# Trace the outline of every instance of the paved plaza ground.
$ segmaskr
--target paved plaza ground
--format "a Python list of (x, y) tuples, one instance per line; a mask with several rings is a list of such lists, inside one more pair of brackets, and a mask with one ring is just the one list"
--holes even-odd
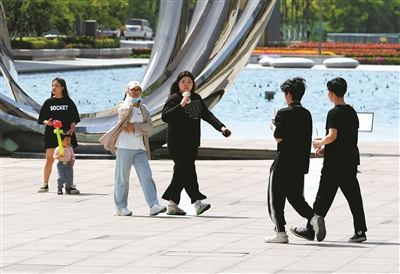
[[(131, 174), (129, 207), (134, 213), (129, 217), (117, 217), (112, 215), (114, 207), (113, 192), (115, 160), (78, 159), (75, 168), (75, 183), (82, 194), (58, 196), (56, 192), (56, 170), (54, 166), (48, 193), (36, 193), (43, 180), (44, 159), (1, 158), (1, 273), (399, 273), (399, 143), (378, 143), (360, 143), (362, 157), (358, 176), (364, 201), (368, 229), (366, 242), (360, 244), (348, 243), (347, 239), (353, 234), (352, 216), (343, 194), (339, 191), (326, 219), (327, 235), (323, 242), (311, 242), (295, 237), (289, 232), (289, 244), (267, 244), (262, 240), (272, 233), (273, 225), (269, 217), (266, 202), (267, 181), (272, 160), (207, 160), (197, 161), (197, 171), (202, 192), (209, 197), (205, 201), (213, 206), (201, 216), (197, 216), (186, 194), (182, 195), (181, 207), (188, 212), (187, 216), (170, 216), (163, 214), (151, 218), (135, 173)], [(58, 60), (41, 62), (27, 61), (16, 61), (17, 73), (24, 73), (146, 65), (148, 61), (129, 58), (116, 59), (94, 59)], [(275, 150), (275, 144), (264, 140), (202, 140), (203, 147), (213, 150), (220, 149), (220, 155), (232, 150), (243, 155), (266, 155), (263, 150)], [(170, 182), (173, 165), (172, 160), (152, 160), (150, 164), (160, 197)], [(305, 196), (309, 204), (313, 203), (317, 189), (322, 162), (322, 158), (311, 158), (310, 173), (306, 177)], [(304, 225), (305, 221), (287, 203), (286, 208), (287, 231), (292, 226)], [(370, 70), (399, 71), (399, 66), (359, 66), (356, 70)], [(326, 69), (323, 65), (312, 69)], [(250, 63), (249, 67), (261, 67)], [(165, 206), (167, 201), (159, 200)]]
[[(359, 145), (362, 155), (358, 178), (361, 186), (368, 228), (367, 241), (360, 244), (348, 243), (347, 239), (353, 234), (352, 216), (343, 194), (339, 191), (326, 219), (327, 235), (323, 242), (312, 242), (297, 238), (289, 233), (289, 244), (267, 244), (262, 240), (272, 233), (273, 225), (269, 217), (266, 202), (266, 190), (271, 160), (197, 161), (197, 169), (201, 190), (209, 197), (205, 201), (212, 205), (211, 209), (198, 217), (187, 196), (183, 194), (181, 207), (188, 212), (187, 216), (169, 216), (164, 213), (154, 217), (148, 217), (149, 211), (135, 173), (131, 174), (129, 207), (134, 213), (129, 217), (113, 217), (113, 194), (114, 160), (77, 160), (75, 170), (75, 182), (82, 194), (58, 196), (56, 192), (56, 169), (53, 168), (49, 193), (36, 193), (42, 181), (44, 159), (33, 159), (1, 158), (1, 273), (399, 273), (399, 143), (370, 143)], [(173, 164), (172, 160), (151, 160), (151, 166), (160, 197), (170, 182)], [(317, 190), (322, 158), (312, 158), (310, 171), (306, 178), (305, 197), (311, 205)], [(287, 231), (292, 226), (306, 224), (288, 203), (286, 207)], [(202, 143), (208, 147), (219, 143), (209, 140)], [(159, 200), (165, 206), (167, 201)], [(252, 141), (245, 144), (251, 146)]]

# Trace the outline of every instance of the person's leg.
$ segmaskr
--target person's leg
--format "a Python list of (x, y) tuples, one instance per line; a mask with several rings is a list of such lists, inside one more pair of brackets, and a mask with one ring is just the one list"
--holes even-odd
[(285, 232), (285, 227), (286, 223), (284, 215), (284, 209), (286, 197), (286, 190), (285, 185), (287, 177), (284, 175), (289, 173), (279, 172), (281, 171), (277, 170), (271, 170), (270, 173), (268, 182), (267, 199), (268, 209), (270, 217), (275, 226), (276, 232)]
[(115, 206), (120, 209), (123, 208), (127, 208), (127, 203), (129, 191), (129, 181), (130, 173), (133, 162), (133, 155), (132, 150), (126, 149), (117, 148), (116, 155), (115, 178), (114, 192), (114, 196)]
[(48, 185), (50, 177), (52, 170), (52, 166), (54, 162), (53, 154), (55, 149), (56, 148), (47, 148), (46, 151), (46, 158), (44, 168), (44, 179), (43, 183), (41, 186), (38, 191), (40, 193), (44, 192), (48, 192)]
[(156, 204), (158, 204), (157, 192), (155, 183), (152, 177), (152, 172), (146, 154), (144, 150), (134, 150), (134, 154), (133, 165), (134, 166), (140, 182), (147, 204), (151, 207)]
[[(274, 231), (272, 235), (263, 239), (267, 243), (288, 243), (289, 241), (285, 228), (286, 221), (284, 215), (284, 209), (286, 197), (286, 193), (288, 172), (281, 172), (276, 168), (271, 168), (270, 173), (268, 184), (267, 195), (267, 201), (269, 214), (271, 219), (275, 226)], [(276, 164), (276, 160), (275, 160), (272, 167)]]
[(172, 201), (178, 205), (180, 201), (180, 196), (182, 191), (184, 187), (183, 183), (185, 179), (183, 175), (181, 164), (183, 156), (182, 155), (184, 154), (183, 149), (178, 146), (168, 143), (168, 150), (171, 157), (174, 162), (173, 175), (170, 184), (167, 188), (162, 196), (162, 198), (168, 201)]
[(71, 165), (71, 163), (67, 163), (67, 165), (65, 165), (65, 187), (67, 194), (72, 194), (71, 191), (72, 184), (73, 180), (73, 169)]
[(340, 185), (340, 188), (345, 197), (348, 202), (353, 217), (353, 221), (355, 232), (356, 233), (361, 231), (365, 233), (367, 231), (367, 227), (365, 217), (362, 198), (359, 183), (357, 177), (357, 166), (352, 167), (348, 168), (344, 171), (344, 178)]
[(307, 203), (304, 197), (304, 174), (298, 173), (300, 174), (294, 174), (291, 178), (289, 184), (287, 197), (288, 201), (299, 215), (305, 218), (306, 218), (309, 222), (314, 215), (314, 212), (310, 205)]
[(200, 192), (196, 170), (195, 162), (198, 152), (198, 146), (189, 146), (185, 148), (185, 153), (182, 158), (180, 164), (180, 168), (183, 175), (184, 181), (184, 188), (191, 200), (192, 204), (199, 200), (201, 200), (208, 198)]
[(341, 170), (338, 170), (332, 167), (327, 166), (323, 166), (320, 179), (318, 191), (317, 192), (315, 201), (313, 205), (313, 209), (315, 214), (325, 217), (331, 206), (333, 202), (335, 196), (337, 192), (341, 174)]
[[(58, 194), (61, 194), (63, 188), (65, 180), (66, 182), (65, 170), (64, 170), (62, 162), (57, 162), (57, 171), (58, 175), (57, 182)], [(61, 193), (60, 192), (61, 190)]]
[(47, 184), (48, 184), (50, 176), (52, 171), (52, 167), (55, 159), (54, 158), (53, 156), (55, 148), (47, 148), (46, 151), (46, 160), (44, 168), (44, 183)]

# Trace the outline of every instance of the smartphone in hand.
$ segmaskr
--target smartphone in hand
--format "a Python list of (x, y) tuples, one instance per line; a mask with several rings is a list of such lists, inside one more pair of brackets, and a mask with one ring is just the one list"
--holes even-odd
[(226, 137), (229, 137), (231, 135), (231, 131), (228, 129), (226, 129), (223, 133), (222, 131), (222, 135)]

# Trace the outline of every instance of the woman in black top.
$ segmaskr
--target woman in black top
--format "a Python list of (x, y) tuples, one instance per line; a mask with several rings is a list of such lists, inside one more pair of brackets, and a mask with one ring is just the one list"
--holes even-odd
[(209, 123), (217, 130), (223, 133), (226, 137), (230, 137), (230, 131), (209, 111), (200, 95), (195, 93), (196, 85), (192, 73), (188, 71), (183, 71), (177, 77), (170, 87), (170, 94), (164, 106), (162, 113), (162, 120), (168, 124), (167, 133), (167, 138), (168, 150), (174, 163), (174, 173), (170, 184), (161, 198), (169, 201), (167, 214), (172, 215), (186, 215), (185, 211), (178, 207), (182, 190), (185, 189), (195, 207), (197, 216), (210, 208), (210, 204), (204, 204), (200, 201), (207, 198), (200, 192), (196, 173), (195, 162), (200, 144), (200, 138), (201, 134), (200, 125), (202, 119)]
[[(38, 124), (42, 124), (46, 125), (44, 136), (46, 155), (46, 162), (44, 168), (44, 182), (38, 192), (48, 192), (48, 183), (52, 169), (52, 166), (54, 162), (53, 154), (55, 149), (58, 145), (56, 134), (54, 132), (53, 121), (58, 120), (62, 122), (62, 129), (64, 133), (68, 133), (72, 136), (71, 145), (74, 147), (78, 146), (74, 130), (77, 123), (80, 122), (79, 114), (76, 106), (69, 96), (65, 80), (60, 78), (55, 78), (52, 82), (51, 97), (45, 101), (40, 111), (38, 119)], [(71, 194), (79, 194), (79, 191), (74, 186), (71, 189)]]

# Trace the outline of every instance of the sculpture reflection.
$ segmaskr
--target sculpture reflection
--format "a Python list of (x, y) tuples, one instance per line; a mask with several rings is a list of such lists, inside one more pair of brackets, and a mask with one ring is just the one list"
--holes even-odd
[[(143, 101), (149, 108), (153, 119), (154, 129), (149, 137), (152, 150), (165, 144), (165, 136), (166, 124), (161, 121), (161, 110), (167, 98), (170, 85), (180, 71), (187, 70), (192, 71), (197, 76), (196, 83), (199, 88), (198, 92), (210, 109), (218, 102), (233, 83), (245, 65), (264, 30), (277, 0), (268, 0), (248, 1), (239, 16), (239, 0), (225, 1), (197, 1), (190, 21), (188, 0), (176, 0), (174, 1), (161, 1), (158, 29), (148, 66), (142, 81), (145, 97)], [(0, 2), (1, 9), (0, 20), (1, 25), (0, 58), (0, 68), (14, 99), (10, 99), (2, 93), (0, 99), (0, 120), (1, 136), (0, 145), (3, 154), (9, 152), (43, 152), (42, 138), (45, 126), (35, 123), (41, 106), (27, 94), (23, 90), (18, 83), (18, 77), (13, 59), (3, 6)], [(91, 113), (81, 114), (81, 121), (76, 128), (77, 139), (80, 145), (76, 150), (77, 153), (104, 153), (103, 147), (98, 144), (98, 138), (115, 124), (118, 119), (115, 107), (107, 110)]]

